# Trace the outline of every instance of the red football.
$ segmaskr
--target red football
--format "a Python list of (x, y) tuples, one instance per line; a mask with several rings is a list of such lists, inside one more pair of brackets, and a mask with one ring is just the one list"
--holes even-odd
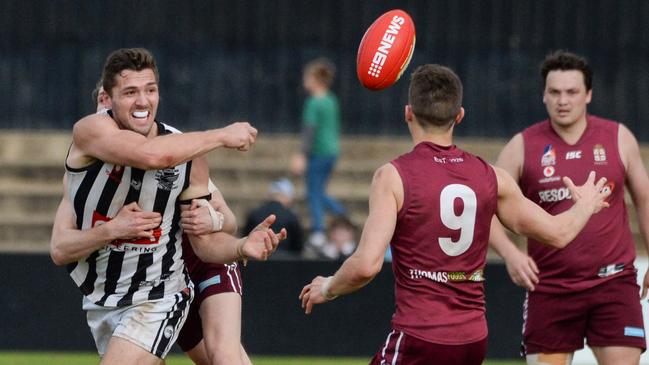
[(357, 75), (362, 85), (371, 90), (379, 90), (389, 87), (397, 81), (408, 66), (414, 50), (416, 37), (414, 24), (410, 16), (404, 10), (396, 9), (387, 12), (380, 16), (367, 30), (360, 43), (357, 56)]

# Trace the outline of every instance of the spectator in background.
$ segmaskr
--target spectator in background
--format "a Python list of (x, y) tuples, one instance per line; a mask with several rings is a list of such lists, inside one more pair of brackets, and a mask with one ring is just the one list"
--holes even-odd
[(341, 216), (332, 220), (327, 231), (327, 235), (328, 241), (322, 249), (322, 255), (326, 258), (335, 260), (344, 259), (350, 256), (354, 251), (356, 247), (357, 227), (347, 218)]
[(301, 152), (294, 156), (291, 163), (291, 169), (294, 174), (301, 175), (306, 171), (306, 177), (307, 199), (309, 206), (311, 222), (311, 235), (308, 242), (320, 250), (326, 242), (325, 229), (325, 210), (339, 216), (345, 214), (345, 209), (341, 204), (327, 195), (326, 188), (331, 174), (334, 168), (340, 152), (339, 140), (340, 120), (340, 113), (337, 99), (330, 89), (335, 73), (335, 67), (328, 59), (320, 58), (310, 62), (305, 66), (303, 74), (303, 85), (309, 95), (305, 103), (303, 113), (303, 121), (302, 144)]
[(270, 214), (274, 214), (277, 218), (273, 226), (284, 227), (287, 231), (288, 235), (286, 240), (278, 246), (277, 257), (281, 257), (283, 253), (293, 256), (300, 256), (303, 244), (303, 233), (301, 224), (296, 214), (292, 211), (291, 207), (294, 201), (295, 191), (293, 184), (288, 179), (284, 178), (271, 183), (269, 190), (270, 199), (262, 205), (252, 211), (248, 215), (244, 233), (247, 234), (253, 230)]

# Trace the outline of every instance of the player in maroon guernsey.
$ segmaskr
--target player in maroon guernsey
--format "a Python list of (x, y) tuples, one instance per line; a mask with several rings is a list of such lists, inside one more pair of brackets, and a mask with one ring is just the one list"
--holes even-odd
[[(177, 339), (177, 345), (198, 365), (216, 365), (223, 364), (250, 365), (251, 361), (241, 343), (241, 330), (242, 284), (241, 273), (237, 263), (220, 264), (203, 262), (196, 254), (187, 237), (183, 235), (183, 257), (191, 279), (194, 283), (196, 295), (194, 300), (191, 304), (188, 317)], [(236, 218), (218, 188), (210, 181), (209, 190), (212, 195), (211, 205), (198, 206), (196, 201), (181, 213), (181, 224), (184, 231), (189, 234), (199, 235), (217, 231), (235, 234), (237, 230)]]
[[(541, 70), (545, 86), (543, 100), (550, 118), (528, 128), (514, 137), (500, 154), (497, 165), (507, 171), (519, 184), (524, 194), (552, 215), (562, 212), (572, 206), (570, 193), (561, 183), (561, 177), (569, 177), (576, 181), (583, 180), (591, 170), (608, 179), (607, 189), (611, 191), (610, 208), (592, 218), (566, 250), (556, 250), (540, 244), (533, 238), (528, 239), (528, 253), (537, 263), (540, 272), (538, 284), (528, 294), (525, 308), (524, 349), (529, 364), (570, 365), (573, 352), (583, 347), (585, 338), (600, 364), (638, 364), (641, 353), (646, 346), (639, 292), (636, 282), (635, 249), (624, 199), (627, 186), (637, 210), (640, 229), (645, 241), (649, 242), (649, 181), (641, 158), (637, 141), (631, 132), (622, 124), (587, 114), (587, 108), (592, 96), (592, 71), (585, 59), (566, 52), (556, 52), (545, 59)], [(512, 246), (502, 228), (494, 221), (491, 244)], [(642, 297), (646, 295), (649, 277), (645, 275)]]
[(577, 188), (568, 178), (564, 180), (576, 203), (564, 213), (552, 216), (524, 196), (509, 174), (456, 147), (452, 142), (454, 128), (464, 117), (461, 81), (450, 69), (437, 65), (426, 65), (416, 69), (412, 76), (409, 91), (409, 104), (405, 109), (405, 118), (415, 145), (413, 150), (378, 169), (372, 183), (369, 200), (370, 210), (358, 249), (333, 276), (316, 278), (301, 291), (300, 298), (307, 314), (311, 312), (313, 306), (359, 289), (371, 281), (381, 268), (385, 251), (391, 245), (395, 278), (396, 310), (392, 322), (393, 329), (382, 347), (373, 359), (371, 364), (421, 364), (480, 365), (485, 357), (487, 333), (483, 281), (491, 219), (495, 213), (511, 230), (529, 235), (546, 244), (562, 248), (577, 235), (591, 215), (608, 205), (604, 200), (610, 194), (602, 189), (607, 180), (601, 179), (595, 185), (595, 174), (590, 174), (584, 185)]

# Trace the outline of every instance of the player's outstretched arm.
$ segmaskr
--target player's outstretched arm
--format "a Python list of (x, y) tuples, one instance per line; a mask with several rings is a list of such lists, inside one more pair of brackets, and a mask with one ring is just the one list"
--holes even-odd
[(110, 221), (92, 228), (83, 230), (78, 229), (75, 222), (76, 214), (67, 194), (66, 182), (64, 177), (64, 186), (65, 192), (57, 210), (52, 232), (50, 246), (50, 254), (53, 261), (56, 265), (63, 265), (80, 260), (88, 256), (93, 252), (105, 246), (116, 239), (153, 238), (153, 230), (161, 224), (161, 217), (159, 213), (142, 211), (134, 202), (122, 208), (115, 218)]
[(387, 164), (378, 169), (374, 176), (370, 192), (369, 203), (369, 214), (364, 227), (358, 248), (343, 264), (334, 276), (326, 278), (318, 276), (309, 284), (304, 287), (299, 297), (307, 314), (311, 313), (314, 304), (320, 304), (333, 299), (340, 295), (348, 294), (361, 288), (369, 283), (382, 268), (385, 253), (395, 230), (398, 211), (403, 201), (403, 187), (401, 179), (395, 167), (391, 164)]
[(82, 167), (97, 159), (114, 164), (130, 166), (146, 170), (160, 169), (175, 166), (195, 158), (217, 148), (222, 147), (246, 150), (255, 142), (257, 130), (247, 123), (235, 123), (224, 128), (198, 132), (168, 134), (154, 138), (148, 138), (138, 133), (120, 128), (113, 119), (104, 114), (93, 114), (82, 119), (75, 124), (73, 131), (73, 149), (70, 156), (75, 159), (75, 167)]
[(265, 261), (275, 252), (280, 242), (287, 238), (287, 232), (283, 228), (279, 233), (275, 233), (270, 227), (276, 220), (275, 216), (271, 215), (246, 237), (242, 238), (238, 238), (223, 232), (218, 232), (205, 235), (188, 235), (195, 253), (203, 262), (214, 263), (231, 263), (237, 261), (244, 261), (244, 263), (249, 259), (260, 261)]
[(558, 248), (562, 248), (568, 245), (584, 227), (591, 215), (608, 206), (605, 199), (610, 195), (610, 191), (601, 191), (607, 179), (602, 178), (595, 184), (595, 173), (591, 172), (585, 184), (578, 187), (568, 178), (564, 176), (564, 182), (570, 191), (575, 203), (569, 210), (555, 216), (549, 214), (539, 206), (523, 196), (518, 186), (510, 175), (502, 169), (494, 167), (498, 182), (498, 204), (497, 215), (501, 222), (513, 232), (530, 237), (542, 243)]
[[(230, 263), (235, 261), (251, 259), (258, 260), (266, 260), (276, 249), (279, 243), (287, 238), (287, 231), (283, 229), (277, 234), (270, 228), (277, 217), (271, 215), (246, 237), (240, 239), (224, 232), (217, 232), (201, 235), (187, 234), (196, 255), (204, 262), (217, 263)], [(193, 160), (190, 179), (190, 185), (180, 196), (180, 201), (189, 201), (201, 199), (208, 195), (208, 167), (204, 156)], [(187, 205), (182, 209), (190, 209)]]
[[(626, 183), (636, 209), (639, 228), (644, 240), (646, 248), (649, 253), (649, 178), (640, 153), (640, 149), (637, 140), (629, 129), (623, 125), (620, 125), (619, 130), (618, 143), (620, 150), (620, 155), (626, 167)], [(649, 272), (648, 270), (643, 279), (642, 291), (641, 295), (642, 299), (646, 298), (649, 285)]]

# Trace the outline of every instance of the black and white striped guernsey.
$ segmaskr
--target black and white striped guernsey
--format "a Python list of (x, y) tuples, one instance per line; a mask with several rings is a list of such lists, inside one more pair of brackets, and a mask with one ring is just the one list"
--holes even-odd
[[(76, 214), (76, 224), (79, 229), (88, 229), (109, 220), (125, 205), (135, 201), (144, 211), (156, 211), (162, 215), (162, 224), (154, 232), (156, 239), (152, 240), (147, 239), (135, 241), (115, 241), (78, 262), (68, 265), (68, 272), (85, 296), (97, 305), (112, 307), (119, 307), (162, 298), (176, 293), (190, 284), (182, 257), (182, 231), (180, 227), (180, 210), (177, 204), (177, 198), (188, 185), (191, 166), (191, 161), (169, 169), (147, 171), (126, 166), (118, 166), (98, 160), (83, 169), (66, 168), (69, 197)], [(165, 124), (157, 122), (159, 135), (181, 132)]]

